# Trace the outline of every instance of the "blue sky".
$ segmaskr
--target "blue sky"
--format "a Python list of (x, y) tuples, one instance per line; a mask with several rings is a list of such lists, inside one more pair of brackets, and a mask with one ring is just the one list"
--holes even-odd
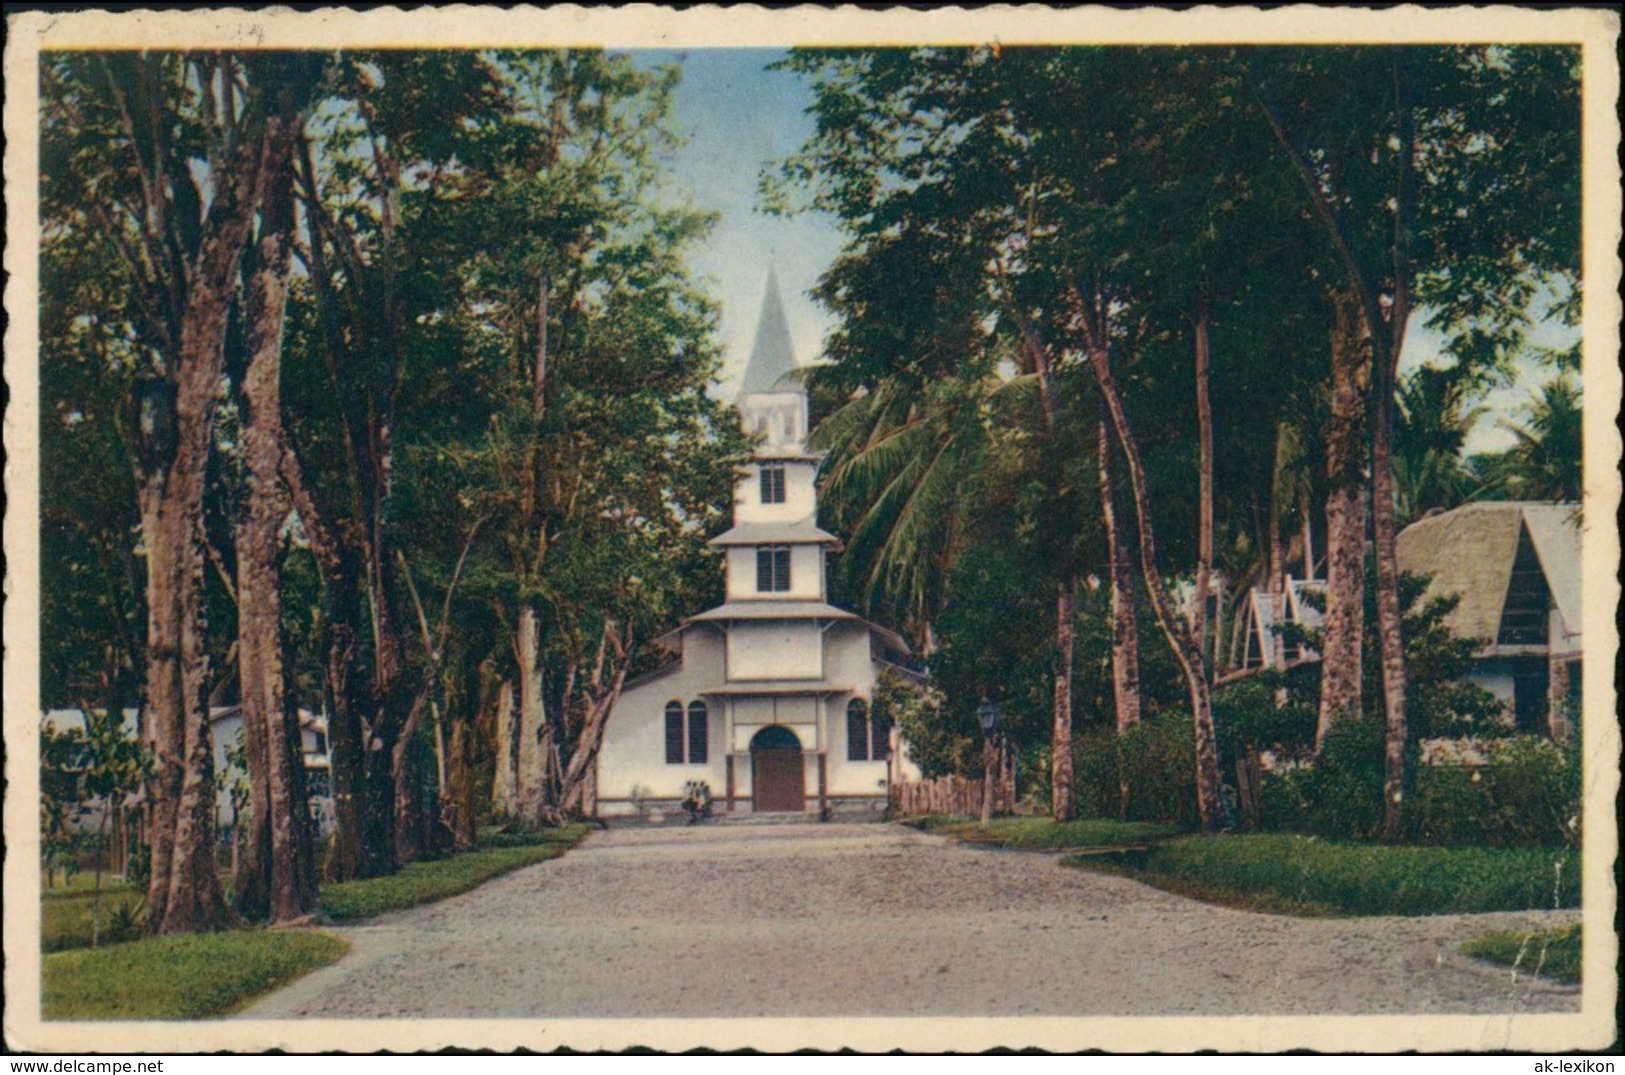
[(637, 50), (633, 54), (641, 64), (681, 63), (683, 79), (676, 96), (676, 124), (689, 141), (673, 161), (672, 180), (694, 206), (722, 214), (708, 240), (695, 251), (690, 263), (721, 306), (721, 334), (725, 355), (724, 379), (720, 394), (730, 399), (748, 356), (770, 264), (776, 268), (797, 358), (803, 365), (815, 361), (831, 321), (807, 294), (840, 249), (840, 236), (829, 216), (809, 213), (786, 219), (756, 211), (759, 175), (775, 161), (795, 151), (813, 131), (805, 110), (813, 98), (809, 87), (794, 73), (766, 69), (785, 53), (780, 49)]
[[(806, 110), (812, 100), (811, 88), (795, 73), (767, 69), (785, 54), (780, 48), (712, 48), (688, 50), (632, 50), (640, 65), (679, 63), (684, 74), (675, 99), (677, 126), (688, 141), (670, 163), (673, 188), (697, 207), (721, 214), (708, 240), (694, 251), (690, 263), (720, 307), (720, 330), (725, 358), (719, 397), (732, 399), (751, 347), (769, 265), (776, 269), (797, 358), (804, 365), (816, 360), (832, 320), (807, 294), (841, 248), (841, 236), (828, 215), (807, 212), (787, 219), (758, 212), (758, 182), (762, 172), (800, 147), (814, 128)], [(1514, 417), (1550, 372), (1528, 367), (1516, 383), (1493, 389), (1485, 401), (1488, 409), (1468, 440), (1469, 451), (1500, 450), (1512, 441), (1500, 420)], [(1422, 328), (1422, 316), (1414, 317), (1406, 345), (1404, 369), (1436, 361), (1442, 341)], [(1554, 346), (1575, 333), (1546, 325), (1534, 335), (1537, 343)]]

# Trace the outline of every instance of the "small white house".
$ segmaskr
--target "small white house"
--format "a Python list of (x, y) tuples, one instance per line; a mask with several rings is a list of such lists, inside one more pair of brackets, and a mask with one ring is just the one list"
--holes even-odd
[[(310, 813), (318, 836), (325, 837), (337, 827), (332, 791), (327, 716), (300, 709), (298, 715)], [(248, 780), (246, 772), (229, 760), (228, 753), (239, 741), (243, 723), (241, 705), (212, 707), (210, 715), (215, 771), (223, 776), (225, 789), (217, 797), (217, 823), (223, 832), (236, 821), (230, 789), (239, 782)]]
[[(327, 717), (300, 708), (301, 743), (311, 815), (321, 836), (329, 835), (337, 825), (331, 786)], [(228, 753), (239, 740), (243, 719), (240, 705), (214, 706), (210, 711), (210, 730), (216, 774), (221, 774), (224, 789), (217, 794), (216, 824), (223, 832), (236, 821), (230, 789), (247, 778), (245, 772), (229, 760)], [(79, 709), (52, 709), (42, 713), (42, 724), (59, 732), (85, 729), (85, 714)], [(122, 731), (131, 740), (139, 735), (139, 711), (129, 707), (121, 712)], [(79, 807), (73, 822), (78, 827), (95, 827), (97, 820), (83, 821), (95, 814), (91, 803)], [(133, 798), (141, 798), (139, 790)]]
[(770, 274), (760, 323), (738, 401), (746, 431), (764, 438), (735, 480), (734, 526), (711, 543), (725, 549), (725, 603), (691, 617), (657, 641), (674, 655), (670, 664), (627, 684), (607, 722), (597, 762), (597, 804), (600, 817), (675, 810), (689, 781), (708, 784), (716, 809), (729, 813), (788, 813), (877, 812), (884, 808), (891, 784), (920, 776), (894, 729), (871, 717), (869, 705), (878, 678), (909, 651), (900, 636), (827, 602), (826, 557), (841, 546), (836, 537), (818, 527), (816, 476), (820, 457), (807, 449), (808, 399), (796, 369), (776, 281)]

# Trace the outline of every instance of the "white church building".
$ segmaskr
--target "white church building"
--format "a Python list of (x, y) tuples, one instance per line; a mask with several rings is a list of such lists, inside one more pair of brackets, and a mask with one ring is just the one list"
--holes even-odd
[(675, 811), (691, 781), (708, 784), (715, 814), (802, 814), (822, 816), (882, 811), (893, 783), (919, 777), (896, 730), (870, 714), (870, 703), (877, 679), (909, 651), (900, 636), (827, 602), (826, 557), (841, 547), (838, 538), (818, 527), (816, 478), (820, 456), (808, 449), (808, 396), (799, 378), (776, 282), (770, 272), (761, 318), (737, 402), (745, 429), (761, 441), (735, 477), (733, 527), (710, 542), (725, 551), (725, 603), (688, 618), (656, 641), (674, 655), (670, 663), (627, 684), (607, 722), (597, 764), (597, 812), (604, 817)]

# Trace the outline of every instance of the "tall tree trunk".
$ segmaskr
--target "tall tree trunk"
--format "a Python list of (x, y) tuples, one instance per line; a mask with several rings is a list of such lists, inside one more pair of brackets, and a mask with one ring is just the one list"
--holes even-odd
[(1205, 654), (1207, 631), (1206, 611), (1211, 583), (1214, 554), (1214, 490), (1212, 413), (1209, 395), (1210, 348), (1208, 315), (1204, 308), (1195, 322), (1195, 380), (1198, 421), (1199, 478), (1199, 546), (1193, 614), (1191, 618), (1192, 632), (1198, 646)]
[(299, 918), (315, 908), (315, 892), (300, 727), (285, 698), (280, 621), (279, 533), (286, 514), (279, 479), (282, 451), (279, 380), (282, 337), (293, 237), (292, 163), (299, 122), (296, 116), (278, 116), (271, 120), (264, 206), (255, 267), (248, 282), (245, 316), (247, 363), (242, 387), (244, 464), (247, 474), (246, 501), (237, 527), (238, 665), (252, 812), (246, 859), (235, 887), (239, 912), (281, 923)]
[(516, 630), (516, 656), (518, 664), (518, 708), (516, 760), (516, 784), (517, 814), (528, 824), (539, 824), (548, 805), (549, 766), (547, 725), (544, 700), (541, 661), (540, 619), (533, 602), (527, 601), (520, 608)]
[(1056, 606), (1056, 667), (1054, 683), (1052, 758), (1052, 815), (1056, 821), (1069, 821), (1075, 816), (1072, 745), (1072, 683), (1075, 621), (1074, 590), (1071, 580), (1065, 580), (1059, 585)]
[[(1395, 404), (1397, 370), (1410, 310), (1408, 238), (1414, 199), (1414, 164), (1415, 140), (1408, 67), (1403, 50), (1396, 52), (1392, 65), (1399, 148), (1392, 248), (1393, 290), (1386, 324), (1367, 321), (1373, 345), (1373, 421), (1371, 449), (1373, 540), (1376, 571), (1376, 603), (1386, 721), (1385, 738), (1384, 836), (1397, 839), (1402, 832), (1406, 750), (1408, 745), (1407, 680), (1398, 589), (1397, 536), (1392, 450), (1392, 417)], [(1377, 305), (1368, 301), (1362, 307), (1369, 319)]]
[(172, 423), (173, 442), (146, 445), (151, 455), (141, 490), (143, 535), (148, 567), (147, 744), (155, 763), (147, 789), (151, 803), (153, 861), (148, 893), (148, 929), (156, 934), (216, 929), (233, 920), (214, 867), (216, 798), (213, 777), (213, 753), (206, 701), (209, 666), (203, 608), (203, 557), (202, 502), (215, 413), (223, 378), (225, 334), (242, 255), (260, 199), (266, 146), (263, 90), (251, 84), (229, 152), (214, 178), (215, 190), (196, 255), (189, 267), (178, 351), (162, 386), (142, 400), (142, 430)]
[(406, 725), (401, 731), (392, 750), (391, 779), (394, 791), (393, 819), (395, 855), (397, 866), (433, 856), (435, 846), (430, 833), (434, 811), (425, 809), (424, 796), (425, 777), (422, 752), (417, 736), (421, 707), (415, 705)]
[[(1109, 353), (1105, 349), (1105, 332), (1094, 332), (1088, 348), (1091, 369), (1105, 402), (1117, 437), (1123, 446), (1138, 523), (1141, 569), (1159, 622), (1185, 674), (1192, 708), (1195, 761), (1195, 782), (1200, 820), (1205, 832), (1217, 832), (1226, 827), (1226, 813), (1217, 758), (1209, 682), (1204, 655), (1185, 618), (1178, 611), (1167, 590), (1156, 561), (1153, 521), (1143, 462), (1110, 367)], [(1087, 310), (1091, 304), (1080, 301), (1081, 306)]]
[[(1057, 601), (1056, 644), (1056, 669), (1054, 685), (1052, 759), (1052, 815), (1057, 820), (1070, 820), (1074, 815), (1072, 736), (1072, 678), (1074, 621), (1074, 580), (1068, 575), (1059, 585)], [(1024, 348), (1036, 373), (1047, 435), (1053, 440), (1058, 430), (1060, 402), (1050, 353), (1025, 315), (1013, 308), (1020, 329)]]
[(353, 616), (359, 613), (359, 598), (350, 579), (324, 585), (325, 656), (324, 677), (329, 710), (329, 748), (335, 812), (335, 829), (323, 869), (326, 879), (337, 882), (351, 879), (359, 875), (361, 859), (361, 805), (364, 795), (364, 735), (360, 715), (370, 707), (352, 619), (343, 618), (346, 605)]
[(1277, 467), (1273, 472), (1266, 527), (1267, 570), (1265, 582), (1266, 592), (1272, 596), (1282, 594), (1285, 589), (1285, 568), (1286, 550), (1282, 535), (1282, 509), (1279, 486), (1281, 473)]
[(357, 796), (356, 876), (377, 876), (393, 872), (398, 865), (395, 778), (400, 755), (397, 750), (414, 696), (406, 673), (393, 566), (393, 540), (389, 530), (393, 469), (393, 391), (398, 375), (395, 322), (393, 218), (388, 211), (399, 177), (380, 143), (372, 145), (385, 188), (382, 248), (374, 265), (376, 278), (352, 264), (348, 286), (358, 292), (365, 316), (359, 323), (347, 324), (341, 315), (341, 299), (325, 250), (329, 242), (342, 244), (339, 227), (318, 195), (321, 187), (307, 143), (302, 143), (301, 165), (307, 215), (311, 225), (310, 268), (329, 369), (338, 404), (343, 458), (348, 479), (349, 516), (332, 529), (365, 592), (367, 625), (351, 623), (356, 639), (369, 629), (373, 645), (364, 708), (355, 714), (360, 733), (360, 783)]
[(514, 704), (514, 693), (512, 681), (504, 679), (499, 689), (496, 705), (495, 754), (492, 800), (492, 808), (511, 818), (516, 816), (518, 811), (517, 782), (517, 731), (515, 725), (517, 715)]
[(1304, 579), (1313, 583), (1315, 576), (1312, 516), (1309, 491), (1307, 487), (1302, 490), (1300, 499), (1301, 535), (1303, 550), (1302, 570)]
[(1098, 440), (1100, 494), (1109, 560), (1111, 614), (1113, 627), (1112, 667), (1116, 728), (1119, 734), (1138, 724), (1141, 718), (1141, 704), (1138, 656), (1137, 612), (1125, 520), (1120, 511), (1114, 474), (1114, 439), (1109, 421), (1103, 418), (1099, 423)]
[(1322, 680), (1316, 739), (1318, 753), (1332, 722), (1347, 715), (1358, 715), (1361, 708), (1361, 648), (1364, 625), (1364, 483), (1362, 471), (1367, 347), (1354, 298), (1345, 293), (1337, 296), (1331, 350), (1332, 396), (1330, 421), (1327, 433), (1327, 581), (1321, 652)]
[(330, 713), (328, 729), (336, 827), (322, 872), (328, 881), (345, 881), (362, 875), (362, 807), (366, 797), (366, 734), (363, 717), (374, 709), (370, 686), (361, 658), (360, 624), (363, 618), (359, 569), (353, 549), (340, 539), (306, 477), (302, 459), (288, 427), (285, 423), (281, 475), (308, 539), (322, 579), (322, 610), (324, 653), (324, 690)]
[(1406, 703), (1407, 682), (1398, 590), (1397, 542), (1390, 433), (1394, 391), (1390, 388), (1392, 368), (1387, 357), (1378, 355), (1377, 365), (1385, 367), (1375, 384), (1372, 444), (1372, 508), (1376, 574), (1376, 605), (1386, 720), (1385, 739), (1384, 833), (1390, 840), (1401, 834), (1408, 726)]
[(464, 719), (452, 722), (447, 744), (447, 791), (445, 807), (447, 825), (450, 830), (455, 849), (460, 851), (474, 848), (476, 838), (473, 769), (474, 732), (472, 721)]

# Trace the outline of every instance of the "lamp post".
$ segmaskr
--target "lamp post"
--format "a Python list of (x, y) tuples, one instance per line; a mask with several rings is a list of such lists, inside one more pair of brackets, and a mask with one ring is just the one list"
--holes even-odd
[(984, 827), (990, 822), (993, 804), (995, 776), (995, 763), (994, 738), (999, 728), (999, 711), (996, 704), (984, 696), (978, 708), (977, 715), (984, 737), (984, 774), (981, 813), (981, 823)]

